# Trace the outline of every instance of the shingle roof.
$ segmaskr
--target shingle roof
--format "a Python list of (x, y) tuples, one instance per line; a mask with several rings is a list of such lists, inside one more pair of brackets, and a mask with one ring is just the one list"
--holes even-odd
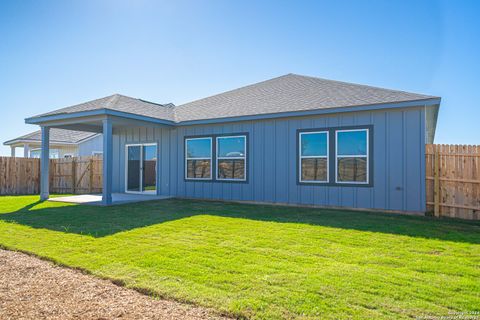
[[(68, 130), (64, 129), (52, 128), (50, 130), (50, 143), (77, 143), (83, 140), (91, 137), (98, 134), (96, 133)], [(41, 142), (41, 131), (39, 130), (19, 137), (5, 142), (4, 144), (13, 144), (17, 142), (24, 141)]]
[(401, 91), (343, 82), (292, 74), (282, 76), (177, 106), (171, 104), (161, 105), (120, 95), (114, 95), (43, 114), (36, 117), (100, 109), (108, 109), (141, 115), (176, 122), (256, 115), (335, 108), (391, 103), (431, 99), (438, 97)]
[(427, 99), (436, 97), (425, 95), (343, 82), (292, 74), (283, 76), (230, 91), (175, 107), (176, 120), (181, 121), (264, 114), (269, 114), (320, 109), (346, 107)]
[(36, 117), (40, 117), (52, 115), (73, 113), (85, 111), (89, 111), (103, 109), (107, 109), (146, 116), (156, 118), (170, 120), (174, 119), (172, 104), (163, 105), (118, 94), (105, 97), (76, 105), (56, 110), (36, 116)]

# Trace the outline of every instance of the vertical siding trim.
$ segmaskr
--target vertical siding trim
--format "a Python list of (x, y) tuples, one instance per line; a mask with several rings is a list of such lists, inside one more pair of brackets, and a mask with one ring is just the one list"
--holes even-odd
[(390, 173), (389, 175), (390, 169), (390, 163), (389, 165), (390, 157), (390, 150), (388, 140), (389, 135), (390, 137), (390, 123), (389, 119), (388, 114), (387, 112), (384, 113), (385, 117), (385, 169), (386, 167), (385, 174), (386, 172), (385, 176), (386, 182), (384, 195), (385, 194), (385, 198), (386, 207), (390, 207)]
[(406, 124), (406, 119), (407, 115), (405, 111), (402, 111), (402, 139), (403, 161), (403, 166), (402, 187), (402, 210), (405, 210), (407, 206), (406, 191), (407, 174), (408, 148), (406, 148), (407, 131)]

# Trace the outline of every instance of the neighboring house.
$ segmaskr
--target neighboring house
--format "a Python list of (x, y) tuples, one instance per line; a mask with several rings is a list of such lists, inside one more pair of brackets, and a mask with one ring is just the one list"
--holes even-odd
[[(94, 155), (101, 155), (103, 151), (103, 142), (101, 134), (88, 132), (52, 128), (50, 131), (50, 151), (49, 149), (50, 158), (60, 158), (81, 156)], [(23, 157), (28, 158), (40, 158), (41, 150), (41, 131), (37, 131), (5, 142), (3, 144), (11, 147), (11, 156), (15, 157), (16, 148), (23, 148)]]
[[(433, 142), (438, 111), (441, 99), (437, 97), (290, 74), (177, 106), (156, 104), (118, 94), (25, 119), (27, 123), (41, 125), (44, 145), (48, 145), (50, 128), (62, 128), (104, 133), (103, 204), (111, 204), (111, 192), (151, 193), (186, 198), (250, 201), (265, 203), (343, 207), (421, 212), (426, 210), (425, 187), (425, 144)], [(48, 198), (48, 179), (42, 179), (42, 199)], [(48, 171), (48, 161), (42, 161), (42, 171)]]

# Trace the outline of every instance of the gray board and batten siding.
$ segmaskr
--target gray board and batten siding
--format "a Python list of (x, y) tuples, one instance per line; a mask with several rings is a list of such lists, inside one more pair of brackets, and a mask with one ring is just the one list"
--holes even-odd
[[(422, 105), (415, 107), (384, 109), (282, 118), (157, 128), (149, 127), (125, 127), (116, 129), (113, 136), (113, 192), (125, 192), (125, 145), (132, 143), (157, 143), (158, 160), (157, 169), (157, 189), (159, 194), (179, 197), (288, 204), (392, 210), (419, 212), (425, 211), (425, 141), (429, 131), (426, 127), (426, 108)], [(297, 135), (298, 130), (340, 128), (353, 126), (368, 126), (372, 128), (372, 140), (371, 179), (369, 186), (346, 186), (303, 184), (298, 184), (297, 155), (298, 146)], [(247, 158), (247, 182), (185, 181), (184, 137), (239, 133), (248, 133)]]

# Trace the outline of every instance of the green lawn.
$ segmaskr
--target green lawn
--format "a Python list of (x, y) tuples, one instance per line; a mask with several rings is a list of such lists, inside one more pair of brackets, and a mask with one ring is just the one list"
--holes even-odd
[(408, 318), (425, 315), (446, 315), (450, 312), (480, 310), (480, 223), (395, 215), (334, 210), (248, 205), (182, 200), (167, 200), (110, 207), (90, 207), (38, 201), (36, 196), (0, 197), (0, 246), (27, 251), (69, 266), (82, 268), (98, 276), (119, 280), (129, 287), (141, 288), (152, 294), (209, 307), (233, 315), (257, 319), (306, 318)]

